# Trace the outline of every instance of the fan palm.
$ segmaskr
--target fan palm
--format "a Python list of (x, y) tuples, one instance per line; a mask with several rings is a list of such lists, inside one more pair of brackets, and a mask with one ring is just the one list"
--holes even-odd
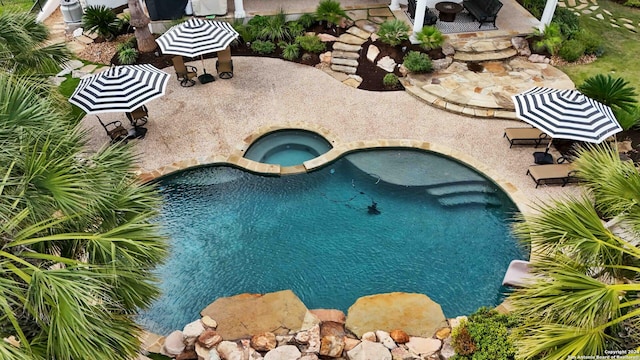
[(0, 69), (18, 74), (51, 74), (59, 71), (59, 65), (70, 58), (70, 52), (64, 43), (52, 44), (46, 44), (49, 34), (45, 25), (35, 22), (35, 15), (27, 13), (20, 13), (2, 12), (0, 16)]
[(585, 80), (578, 88), (583, 94), (604, 104), (611, 107), (615, 111), (619, 109), (629, 112), (633, 112), (637, 104), (635, 89), (629, 85), (629, 82), (621, 78), (614, 78), (610, 75), (606, 76), (599, 74)]
[[(605, 349), (637, 347), (640, 343), (640, 337), (633, 337), (623, 344), (619, 335), (627, 325), (640, 321), (640, 300), (637, 295), (640, 290), (640, 251), (630, 240), (637, 238), (640, 228), (640, 176), (631, 163), (620, 161), (617, 152), (611, 148), (589, 146), (579, 151), (575, 166), (587, 189), (585, 196), (568, 198), (537, 206), (536, 213), (516, 225), (515, 232), (520, 239), (530, 242), (535, 252), (532, 281), (514, 292), (510, 298), (517, 312), (525, 319), (525, 323), (516, 333), (516, 346), (521, 358), (565, 359), (569, 356), (603, 354)], [(618, 222), (628, 228), (627, 232), (615, 231), (601, 220), (598, 212), (608, 217), (615, 216)]]
[(0, 341), (0, 357), (22, 359), (128, 359), (134, 357), (139, 348), (138, 336), (141, 331), (132, 318), (138, 310), (149, 305), (158, 293), (155, 279), (150, 272), (166, 255), (164, 239), (159, 235), (154, 220), (160, 200), (153, 186), (138, 183), (132, 171), (134, 157), (128, 147), (108, 147), (92, 155), (83, 153), (84, 133), (76, 129), (77, 121), (69, 117), (69, 110), (61, 107), (54, 91), (43, 87), (34, 89), (33, 84), (0, 71), (0, 202), (0, 338), (14, 336), (20, 343), (19, 347)]

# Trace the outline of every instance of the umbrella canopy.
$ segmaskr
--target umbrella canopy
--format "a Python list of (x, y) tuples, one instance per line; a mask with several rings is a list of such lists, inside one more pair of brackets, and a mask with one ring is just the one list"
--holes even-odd
[(554, 138), (568, 139), (593, 143), (600, 143), (612, 135), (622, 130), (610, 107), (588, 97), (576, 90), (562, 90), (538, 87), (534, 87), (526, 92), (512, 96), (515, 106), (517, 117), (544, 132)]
[(164, 95), (169, 78), (169, 74), (148, 64), (138, 65), (114, 66), (105, 71), (83, 79), (69, 99), (71, 103), (78, 106), (88, 114), (103, 112), (130, 112), (150, 101)]
[(200, 56), (209, 53), (220, 51), (224, 49), (232, 43), (239, 35), (228, 22), (210, 21), (197, 18), (192, 18), (187, 21), (172, 27), (156, 40), (160, 48), (164, 54), (171, 54), (192, 57)]

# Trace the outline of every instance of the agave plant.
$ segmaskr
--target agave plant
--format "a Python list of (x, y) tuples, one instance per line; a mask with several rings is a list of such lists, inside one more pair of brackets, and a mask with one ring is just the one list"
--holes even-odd
[(532, 37), (536, 39), (533, 44), (535, 51), (548, 51), (552, 55), (556, 55), (562, 44), (564, 40), (559, 26), (557, 23), (551, 23), (542, 30), (534, 27), (533, 34), (528, 37)]
[(385, 21), (381, 24), (377, 34), (379, 35), (381, 41), (392, 46), (400, 45), (403, 41), (408, 40), (410, 28), (408, 24), (401, 20), (397, 19), (393, 19)]
[(122, 49), (118, 52), (118, 59), (121, 65), (130, 65), (135, 63), (137, 59), (139, 54), (137, 50), (133, 48), (129, 47), (128, 48)]
[(627, 112), (633, 112), (637, 104), (635, 89), (629, 85), (629, 82), (621, 78), (614, 78), (610, 75), (606, 76), (599, 74), (585, 80), (578, 88), (585, 95), (606, 105), (611, 107), (614, 111), (619, 110), (623, 110)]
[(441, 31), (434, 26), (424, 26), (421, 31), (416, 34), (416, 39), (421, 42), (421, 47), (427, 50), (435, 49), (439, 48), (443, 45), (445, 40), (444, 36)]
[(328, 26), (332, 25), (334, 26), (340, 23), (343, 18), (349, 18), (347, 14), (338, 1), (330, 0), (321, 0), (316, 9), (315, 15), (316, 19), (322, 21), (326, 21)]
[(98, 6), (90, 6), (86, 8), (82, 18), (83, 27), (88, 31), (92, 33), (95, 33), (109, 41), (114, 39), (118, 31), (119, 25), (116, 15), (113, 10), (103, 5)]

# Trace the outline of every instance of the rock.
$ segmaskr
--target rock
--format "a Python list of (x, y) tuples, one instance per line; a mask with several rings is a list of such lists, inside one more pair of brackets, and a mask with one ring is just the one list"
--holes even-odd
[(317, 325), (308, 330), (308, 332), (309, 336), (307, 352), (319, 353), (321, 344), (320, 333), (320, 329), (319, 325)]
[(196, 360), (198, 359), (198, 355), (195, 350), (185, 350), (180, 354), (175, 357), (176, 360)]
[(528, 59), (529, 61), (535, 63), (543, 63), (548, 64), (550, 63), (550, 59), (542, 55), (538, 54), (533, 54), (528, 57)]
[(388, 72), (392, 72), (394, 71), (397, 64), (396, 63), (393, 59), (388, 56), (385, 56), (378, 61), (376, 65), (384, 70)]
[(80, 27), (74, 30), (73, 30), (72, 34), (74, 38), (82, 36), (84, 32), (84, 29)]
[(348, 59), (332, 57), (331, 62), (333, 64), (338, 65), (342, 65), (350, 67), (356, 67), (356, 69), (358, 65), (358, 61), (354, 59)]
[(618, 152), (622, 153), (626, 153), (633, 150), (632, 142), (630, 140), (627, 140), (623, 141), (619, 141), (617, 144), (618, 148)]
[(71, 76), (74, 78), (79, 78), (81, 79), (85, 77), (90, 75), (91, 74), (82, 71), (76, 70), (74, 70), (71, 72)]
[(331, 69), (334, 71), (342, 72), (348, 74), (354, 74), (357, 72), (357, 68), (355, 67), (348, 66), (342, 65), (337, 65), (333, 64), (335, 65), (331, 65)]
[(453, 56), (455, 53), (455, 49), (451, 44), (447, 43), (446, 43), (442, 45), (441, 50), (443, 54), (447, 57)]
[(379, 343), (382, 343), (386, 348), (391, 349), (397, 347), (396, 343), (394, 341), (390, 336), (390, 334), (384, 331), (380, 330), (376, 330), (375, 333)]
[(209, 353), (210, 349), (203, 346), (198, 343), (196, 343), (195, 346), (195, 351), (199, 359), (208, 359), (209, 357)]
[(300, 358), (301, 354), (297, 347), (292, 345), (285, 345), (272, 350), (266, 353), (263, 360), (294, 360)]
[(351, 34), (346, 33), (348, 34), (343, 34), (338, 37), (337, 42), (339, 42), (352, 45), (357, 45), (359, 46), (366, 42), (367, 40)]
[(325, 321), (320, 324), (320, 336), (326, 336), (330, 335), (339, 336), (344, 336), (345, 332), (343, 323), (339, 323), (330, 321)]
[(459, 316), (455, 318), (453, 318), (448, 320), (449, 324), (449, 326), (452, 330), (459, 326), (460, 322), (463, 321), (467, 321), (467, 317), (465, 316)]
[[(84, 64), (82, 61), (78, 60), (69, 60), (61, 65), (62, 69), (76, 70), (84, 66)], [(66, 74), (60, 76), (62, 76), (68, 74), (67, 72)]]
[(204, 326), (200, 320), (196, 320), (186, 325), (183, 329), (183, 336), (186, 338), (196, 338), (200, 336), (205, 330)]
[(276, 336), (277, 345), (280, 346), (290, 344), (294, 341), (294, 335), (280, 335)]
[(306, 354), (299, 358), (298, 360), (317, 360), (319, 359), (317, 355), (312, 353), (310, 354)]
[(308, 331), (301, 331), (303, 332), (298, 332), (295, 336), (296, 343), (297, 342), (301, 344), (306, 344), (308, 343), (310, 338), (310, 333), (309, 335)]
[[(361, 55), (357, 52), (351, 52), (338, 50), (334, 50), (332, 54), (333, 57), (337, 58), (354, 59), (358, 59)], [(338, 310), (333, 310), (341, 313), (343, 318), (344, 316), (345, 318), (344, 313)], [(331, 310), (327, 310), (325, 311), (329, 311)]]
[[(355, 25), (359, 27), (361, 29), (368, 32), (372, 35), (375, 35), (379, 28), (379, 25), (376, 24), (370, 21), (365, 19), (363, 19), (355, 21)], [(372, 39), (372, 41), (376, 41), (374, 40)]]
[(372, 33), (363, 30), (355, 26), (350, 28), (346, 30), (346, 32), (353, 35), (365, 40), (365, 41), (368, 40), (368, 39), (371, 34)]
[(347, 337), (344, 337), (344, 351), (348, 351), (347, 352), (355, 347), (361, 342), (360, 340)]
[(216, 331), (208, 327), (197, 339), (197, 343), (208, 349), (210, 349), (220, 343), (223, 339)]
[(391, 350), (391, 352), (392, 360), (412, 360), (417, 358), (413, 354), (403, 347), (398, 347)]
[(217, 345), (216, 349), (222, 359), (229, 360), (234, 354), (239, 352), (242, 353), (242, 350), (238, 344), (234, 342), (228, 341), (223, 341)]
[(333, 50), (338, 50), (350, 52), (358, 52), (363, 48), (359, 45), (351, 45), (343, 43), (337, 42), (333, 44)]
[(441, 340), (431, 338), (415, 337), (410, 337), (410, 341), (405, 344), (409, 350), (416, 354), (423, 355), (430, 355), (434, 353), (439, 350), (442, 344)]
[(399, 71), (402, 77), (406, 77), (409, 72), (405, 66), (402, 63), (399, 68)]
[(409, 336), (403, 330), (399, 329), (395, 329), (390, 332), (390, 336), (395, 342), (399, 344), (403, 344), (409, 341)]
[(242, 294), (230, 297), (220, 298), (202, 310), (201, 315), (216, 319), (218, 325), (216, 331), (225, 339), (230, 340), (250, 337), (254, 334), (266, 332), (273, 332), (277, 329), (283, 329), (285, 335), (290, 329), (294, 332), (300, 331), (309, 311), (299, 298), (290, 290), (282, 291), (264, 294)]
[(444, 327), (436, 331), (435, 336), (437, 338), (441, 340), (442, 340), (450, 336), (451, 332), (451, 329), (448, 327)]
[(365, 341), (377, 342), (377, 338), (375, 333), (371, 331), (370, 331), (363, 334), (362, 334), (361, 338), (364, 342)]
[(392, 360), (391, 354), (387, 348), (380, 343), (373, 342), (367, 341), (362, 341), (358, 346), (347, 352), (349, 360)]
[(446, 320), (440, 306), (423, 294), (395, 292), (361, 297), (349, 308), (345, 327), (361, 338), (365, 332), (381, 329), (385, 330), (402, 329), (410, 336), (432, 336), (436, 330), (446, 325)]
[(184, 344), (182, 331), (177, 330), (166, 336), (163, 348), (164, 353), (168, 355), (173, 357), (178, 355), (183, 352), (186, 346)]
[(527, 56), (527, 57), (531, 55), (531, 51), (528, 42), (524, 37), (518, 37), (520, 36), (511, 38), (511, 42), (513, 46), (517, 51), (519, 56)]
[(363, 78), (358, 75), (352, 74), (348, 75), (349, 78), (356, 80), (356, 81), (361, 83), (363, 80)]
[(378, 40), (379, 39), (379, 35), (375, 34), (377, 33), (372, 33), (370, 37), (372, 42), (374, 42)]
[(380, 51), (378, 47), (372, 44), (371, 43), (368, 47), (367, 54), (367, 59), (372, 62), (374, 62), (377, 57), (380, 53)]
[(323, 336), (321, 340), (321, 344), (319, 354), (324, 356), (335, 357), (341, 357), (344, 347), (344, 336), (327, 335), (329, 336)]
[(209, 352), (209, 357), (204, 359), (205, 360), (221, 360), (220, 356), (216, 349), (211, 349)]
[(330, 64), (332, 60), (332, 52), (330, 51), (326, 51), (328, 52), (321, 53), (319, 56), (320, 62), (323, 63)]
[(268, 332), (255, 335), (251, 338), (250, 345), (255, 350), (264, 352), (272, 350), (276, 348), (277, 342), (275, 334)]
[(57, 87), (58, 86), (60, 86), (62, 82), (63, 82), (67, 79), (65, 77), (55, 76), (49, 76), (48, 78), (48, 82)]
[(449, 67), (453, 61), (453, 57), (447, 57), (440, 59), (433, 60), (432, 63), (433, 70), (436, 71), (445, 69)]
[(452, 345), (452, 339), (449, 337), (444, 340), (440, 351), (440, 355), (446, 360), (447, 360), (455, 355), (455, 351)]
[(321, 33), (317, 35), (323, 43), (324, 42), (334, 42), (338, 40), (338, 38), (332, 35), (324, 33)]
[(202, 323), (205, 327), (214, 329), (217, 328), (217, 323), (215, 320), (208, 316), (205, 316), (201, 318), (201, 321)]

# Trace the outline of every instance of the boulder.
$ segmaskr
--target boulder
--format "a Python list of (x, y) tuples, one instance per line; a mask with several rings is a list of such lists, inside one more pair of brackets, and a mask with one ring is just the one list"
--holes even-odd
[(443, 342), (442, 347), (440, 351), (440, 355), (446, 360), (450, 359), (451, 358), (455, 355), (455, 351), (452, 345), (452, 340), (450, 337), (443, 340)]
[(329, 336), (323, 336), (321, 340), (321, 344), (319, 354), (324, 356), (333, 357), (341, 357), (344, 347), (344, 336), (327, 335)]
[(198, 319), (184, 326), (183, 331), (183, 336), (187, 345), (193, 345), (198, 337), (205, 331), (205, 329), (201, 321)]
[(198, 355), (195, 350), (185, 350), (180, 354), (175, 357), (176, 360), (198, 360)]
[(397, 64), (396, 63), (392, 58), (388, 56), (385, 56), (379, 60), (378, 61), (376, 65), (380, 68), (388, 72), (392, 72), (394, 71)]
[(183, 340), (183, 334), (181, 330), (177, 330), (166, 336), (163, 348), (164, 353), (172, 357), (176, 356), (183, 352), (186, 347)]
[(275, 334), (268, 332), (255, 335), (251, 338), (250, 345), (255, 350), (264, 352), (272, 350), (277, 347), (277, 342)]
[(197, 339), (197, 343), (208, 349), (210, 349), (220, 343), (223, 339), (216, 331), (208, 327)]
[(414, 355), (406, 349), (403, 347), (398, 347), (391, 350), (391, 352), (392, 360), (411, 360), (418, 359), (418, 357)]
[(410, 337), (410, 341), (405, 344), (410, 351), (421, 356), (425, 355), (429, 355), (433, 354), (441, 348), (442, 342), (438, 339), (418, 337)]
[(390, 332), (390, 336), (393, 340), (395, 342), (399, 344), (403, 344), (409, 341), (409, 337), (407, 333), (400, 329), (395, 329)]
[(455, 318), (453, 318), (448, 320), (449, 324), (449, 326), (452, 330), (459, 326), (460, 322), (465, 321), (467, 321), (467, 317), (465, 316), (459, 316)]
[(442, 340), (450, 336), (451, 332), (451, 329), (448, 327), (444, 327), (436, 331), (435, 336), (437, 338), (441, 340)]
[(255, 334), (270, 332), (285, 331), (279, 334), (285, 334), (290, 330), (296, 332), (301, 330), (308, 310), (299, 298), (290, 290), (282, 291), (264, 294), (244, 294), (218, 299), (201, 311), (201, 315), (216, 319), (218, 325), (216, 331), (225, 339), (230, 340), (242, 338), (248, 338)]
[(280, 346), (290, 344), (294, 341), (294, 335), (280, 335), (276, 336), (277, 345)]
[(378, 329), (388, 331), (395, 329), (403, 329), (409, 336), (420, 336), (431, 337), (437, 329), (446, 326), (446, 320), (440, 306), (423, 294), (394, 292), (361, 297), (349, 308), (345, 327), (361, 338), (364, 333)]
[(347, 352), (348, 358), (350, 360), (392, 360), (391, 354), (387, 348), (380, 343), (373, 342), (367, 341), (362, 341), (358, 346)]
[(201, 321), (202, 323), (205, 327), (214, 329), (217, 327), (217, 323), (215, 320), (208, 316), (205, 316), (201, 318)]
[(377, 339), (376, 334), (372, 331), (370, 331), (363, 334), (362, 333), (361, 340), (366, 341), (377, 342)]
[(376, 330), (375, 333), (378, 340), (378, 342), (382, 343), (386, 348), (391, 349), (397, 347), (396, 343), (394, 341), (391, 337), (389, 333), (381, 330)]
[(527, 57), (531, 55), (531, 51), (527, 40), (523, 37), (512, 37), (511, 42), (513, 46), (517, 51), (519, 56), (527, 56)]
[(300, 358), (301, 354), (297, 347), (293, 345), (285, 345), (272, 350), (266, 353), (263, 360), (295, 360)]
[(318, 356), (316, 354), (312, 353), (309, 353), (305, 354), (297, 360), (319, 360)]
[(237, 356), (237, 352), (238, 353), (242, 354), (242, 350), (238, 344), (234, 342), (228, 341), (223, 341), (218, 344), (216, 349), (222, 359), (229, 360), (234, 356)]
[(330, 335), (339, 336), (344, 336), (345, 334), (344, 324), (342, 323), (338, 323), (330, 321), (325, 321), (327, 322), (322, 322), (320, 325), (320, 336), (326, 336)]
[(209, 357), (204, 359), (205, 360), (221, 360), (220, 356), (217, 350), (215, 349), (211, 349), (209, 352)]
[(380, 51), (378, 47), (372, 44), (371, 43), (368, 47), (367, 54), (367, 59), (372, 62), (374, 62), (377, 57), (380, 53)]
[(343, 311), (335, 309), (314, 309), (309, 311), (318, 318), (322, 322), (330, 321), (344, 324), (346, 320), (346, 317)]
[(361, 342), (360, 340), (347, 337), (344, 337), (344, 351), (348, 351), (354, 348)]

